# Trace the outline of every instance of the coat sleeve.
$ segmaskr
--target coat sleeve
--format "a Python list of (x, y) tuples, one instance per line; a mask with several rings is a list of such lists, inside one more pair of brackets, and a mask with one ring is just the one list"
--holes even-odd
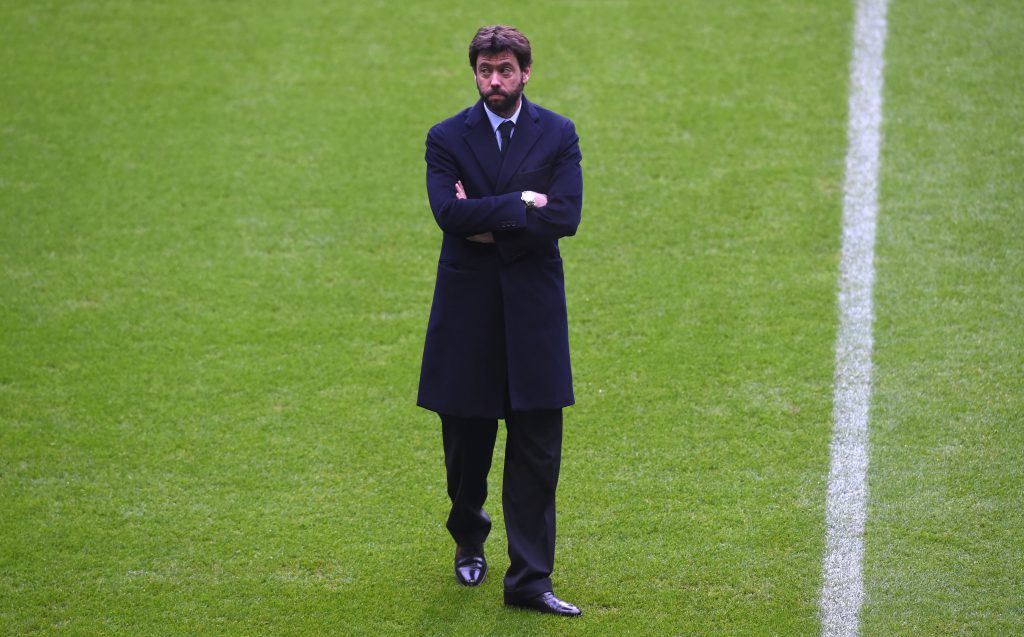
[[(494, 235), (503, 259), (508, 263), (539, 244), (575, 234), (581, 219), (583, 195), (583, 187), (581, 163), (582, 157), (579, 147), (579, 140), (573, 122), (565, 120), (560, 132), (559, 148), (554, 164), (550, 184), (547, 192), (548, 204), (543, 207), (524, 210), (524, 225), (495, 231)], [(520, 193), (516, 191), (515, 196), (519, 199)]]
[(526, 211), (519, 192), (460, 200), (455, 197), (455, 184), (460, 178), (457, 162), (446, 144), (443, 130), (436, 126), (428, 132), (425, 158), (427, 166), (426, 181), (429, 202), (436, 221), (442, 231), (463, 238), (482, 233), (499, 231), (503, 229), (522, 228), (526, 225)]

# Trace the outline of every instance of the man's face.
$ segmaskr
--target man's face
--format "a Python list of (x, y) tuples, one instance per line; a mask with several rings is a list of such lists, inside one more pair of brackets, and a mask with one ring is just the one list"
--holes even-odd
[(507, 51), (492, 55), (480, 54), (476, 62), (475, 75), (479, 93), (489, 107), (495, 114), (505, 117), (511, 116), (516, 110), (524, 88), (530, 76), (530, 67), (521, 70), (513, 52)]

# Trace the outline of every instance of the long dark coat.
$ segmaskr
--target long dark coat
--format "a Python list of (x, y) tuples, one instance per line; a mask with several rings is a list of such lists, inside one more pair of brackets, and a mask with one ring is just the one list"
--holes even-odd
[[(426, 336), (417, 405), (452, 416), (503, 418), (507, 408), (522, 411), (560, 408), (573, 404), (564, 282), (558, 239), (576, 234), (582, 207), (581, 154), (573, 122), (524, 99), (516, 128), (503, 161), (482, 101), (431, 128), (426, 139), (427, 189), (431, 209), (443, 234), (434, 295)], [(528, 210), (520, 197), (525, 189), (548, 195), (548, 205)], [(492, 231), (495, 244), (474, 243), (465, 237)], [(455, 197), (455, 182), (461, 180), (468, 198), (460, 201)]]

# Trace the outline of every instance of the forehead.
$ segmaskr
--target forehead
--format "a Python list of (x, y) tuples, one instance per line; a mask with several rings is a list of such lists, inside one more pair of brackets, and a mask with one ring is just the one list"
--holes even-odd
[(504, 51), (492, 55), (485, 53), (480, 53), (477, 59), (476, 67), (479, 68), (485, 64), (492, 67), (496, 67), (505, 64), (511, 64), (515, 69), (519, 69), (518, 61), (515, 55), (510, 51)]

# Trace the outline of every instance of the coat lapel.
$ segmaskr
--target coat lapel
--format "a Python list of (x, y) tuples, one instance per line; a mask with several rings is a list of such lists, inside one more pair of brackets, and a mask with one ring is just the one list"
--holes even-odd
[(468, 131), (464, 134), (464, 138), (489, 180), (492, 192), (496, 192), (495, 187), (497, 176), (502, 163), (502, 157), (498, 149), (494, 132), (487, 117), (483, 111), (484, 107), (481, 100), (468, 114), (465, 121)]
[[(496, 192), (504, 192), (512, 178), (544, 131), (538, 123), (539, 118), (534, 107), (524, 96), (521, 110), (516, 127), (496, 181)], [(486, 127), (492, 136), (492, 146), (496, 148), (489, 122), (485, 121)], [(498, 154), (499, 162), (501, 162), (500, 154)]]

